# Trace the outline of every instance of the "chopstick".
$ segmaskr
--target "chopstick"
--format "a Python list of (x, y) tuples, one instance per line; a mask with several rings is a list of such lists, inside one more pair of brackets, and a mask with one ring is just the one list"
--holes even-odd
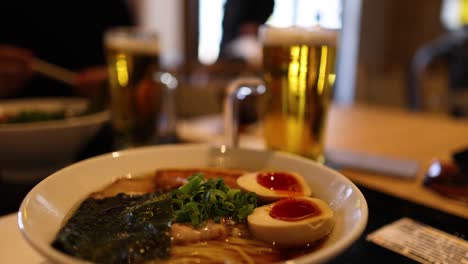
[(376, 154), (361, 153), (352, 151), (348, 151), (333, 149), (328, 149), (326, 154), (327, 158), (327, 161), (330, 165), (345, 168), (359, 169), (361, 170), (379, 173), (386, 175), (409, 179), (415, 179), (419, 170), (419, 165), (417, 161), (408, 159), (404, 159)]
[(56, 80), (66, 83), (66, 84), (75, 85), (75, 82), (77, 74), (74, 72), (64, 68), (37, 58), (36, 57), (33, 61), (32, 66), (33, 70), (44, 75)]

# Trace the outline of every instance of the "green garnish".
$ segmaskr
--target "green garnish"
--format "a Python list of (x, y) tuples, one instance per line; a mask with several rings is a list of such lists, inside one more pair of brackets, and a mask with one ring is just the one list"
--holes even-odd
[(257, 205), (257, 197), (255, 193), (249, 192), (243, 192), (238, 189), (232, 189), (225, 184), (222, 178), (204, 180), (204, 175), (199, 173), (193, 175), (189, 178), (189, 182), (173, 192), (172, 197), (172, 204), (174, 216), (173, 221), (183, 223), (190, 222), (195, 227), (202, 225), (209, 219), (219, 222), (222, 217), (231, 217), (237, 221), (244, 221)]

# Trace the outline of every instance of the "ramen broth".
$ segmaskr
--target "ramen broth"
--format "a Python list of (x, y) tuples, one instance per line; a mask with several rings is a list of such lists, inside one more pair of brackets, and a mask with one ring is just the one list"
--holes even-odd
[[(131, 231), (135, 228), (127, 224), (135, 221), (136, 232), (144, 236), (135, 240), (130, 240), (130, 250), (121, 248), (122, 243), (114, 243), (107, 239), (103, 242), (111, 246), (105, 246), (102, 258), (91, 260), (103, 263), (237, 263), (270, 263), (288, 260), (311, 252), (321, 247), (328, 236), (316, 242), (302, 247), (288, 248), (281, 248), (255, 239), (251, 235), (246, 221), (234, 221), (228, 218), (222, 218), (219, 224), (210, 220), (205, 227), (195, 229), (189, 224), (172, 223), (168, 220), (169, 214), (167, 210), (167, 194), (186, 183), (189, 177), (195, 173), (201, 172), (206, 179), (222, 178), (230, 188), (239, 188), (235, 180), (247, 171), (205, 168), (198, 169), (164, 169), (139, 177), (118, 179), (101, 190), (93, 193), (87, 198), (73, 214), (56, 238), (52, 245), (63, 252), (82, 258), (90, 260), (85, 256), (71, 252), (64, 248), (63, 244), (58, 243), (63, 230), (69, 228), (69, 223), (75, 221), (75, 227), (80, 227), (76, 220), (93, 221), (94, 217), (86, 215), (78, 215), (87, 207), (103, 205), (104, 209), (100, 212), (101, 221), (113, 221), (122, 215), (117, 210), (127, 211), (138, 208), (123, 218), (136, 217), (127, 223), (122, 224), (113, 224), (111, 229), (118, 233), (109, 235), (112, 239), (119, 239), (123, 236), (132, 237)], [(156, 240), (149, 244), (167, 248), (146, 248), (147, 252), (143, 252), (135, 246), (152, 239)], [(137, 219), (138, 214), (145, 216), (140, 219), (147, 220), (151, 223), (150, 227)], [(150, 212), (162, 211), (162, 215), (157, 217)], [(223, 230), (220, 236), (215, 228)], [(89, 229), (95, 225), (83, 225)], [(96, 253), (84, 252), (91, 256)], [(157, 228), (157, 232), (153, 232), (153, 228)], [(166, 240), (169, 233), (170, 241)], [(125, 230), (118, 231), (123, 226)], [(208, 232), (217, 233), (214, 236)], [(196, 234), (195, 240), (191, 234)], [(138, 230), (139, 225), (144, 228)], [(118, 256), (107, 256), (113, 254)], [(73, 247), (77, 245), (67, 245)]]

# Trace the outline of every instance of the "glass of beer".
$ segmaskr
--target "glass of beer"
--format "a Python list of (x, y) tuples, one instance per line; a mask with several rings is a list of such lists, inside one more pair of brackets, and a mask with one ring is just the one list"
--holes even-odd
[(133, 27), (112, 28), (105, 34), (104, 41), (109, 75), (110, 89), (110, 107), (112, 119), (112, 126), (114, 133), (114, 143), (116, 149), (121, 149), (157, 143), (158, 123), (160, 114), (162, 110), (163, 100), (167, 88), (158, 78), (160, 46), (157, 34), (151, 31)]
[(250, 94), (265, 94), (260, 97), (263, 115), (263, 134), (266, 147), (270, 149), (289, 152), (310, 158), (319, 162), (324, 162), (324, 140), (326, 120), (335, 78), (335, 64), (337, 48), (337, 31), (318, 27), (310, 28), (291, 27), (287, 28), (277, 28), (266, 26), (261, 28), (259, 34), (263, 47), (263, 79), (239, 79), (229, 86), (225, 103), (225, 118), (226, 136), (229, 144), (236, 144), (237, 134), (236, 98), (239, 98), (239, 93), (246, 93), (245, 87), (250, 87)]

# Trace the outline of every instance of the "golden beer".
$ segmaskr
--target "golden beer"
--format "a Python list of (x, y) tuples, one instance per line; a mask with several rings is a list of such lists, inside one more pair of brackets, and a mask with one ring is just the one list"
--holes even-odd
[(296, 28), (283, 29), (273, 28), (264, 28), (262, 33), (263, 41), (263, 77), (267, 88), (266, 101), (266, 112), (264, 118), (264, 137), (267, 148), (295, 153), (315, 160), (324, 163), (324, 136), (327, 113), (331, 98), (332, 89), (335, 79), (336, 35), (335, 31), (320, 29), (307, 30)]
[(155, 140), (158, 123), (158, 115), (161, 109), (163, 89), (158, 83), (154, 81), (153, 76), (157, 72), (159, 61), (159, 45), (157, 37), (146, 32), (141, 32), (135, 29), (116, 29), (107, 33), (105, 40), (110, 86), (110, 107), (112, 115), (112, 123), (115, 137), (114, 138), (117, 149), (149, 144)]

